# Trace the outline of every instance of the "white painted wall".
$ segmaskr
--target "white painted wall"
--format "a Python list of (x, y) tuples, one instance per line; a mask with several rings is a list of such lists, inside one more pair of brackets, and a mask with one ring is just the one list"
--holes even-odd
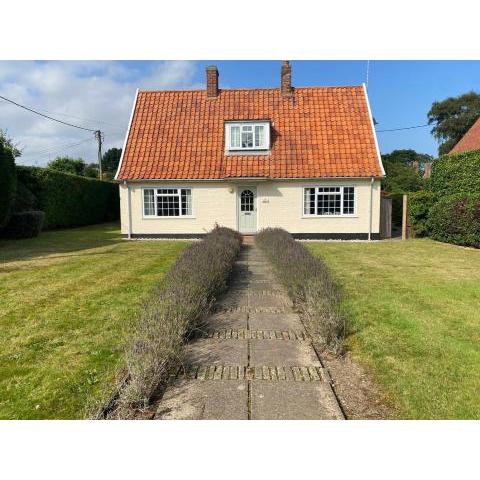
[[(258, 229), (269, 227), (281, 227), (292, 233), (368, 233), (371, 179), (321, 179), (317, 181), (290, 180), (286, 181), (186, 182), (137, 182), (129, 184), (131, 195), (131, 210), (132, 234), (172, 234), (205, 233), (212, 229), (216, 223), (237, 230), (237, 186), (257, 186), (257, 207)], [(352, 185), (356, 187), (356, 215), (347, 217), (303, 217), (303, 186), (328, 185), (333, 186)], [(193, 218), (143, 218), (143, 209), (142, 188), (162, 186), (179, 187), (187, 187), (192, 189)], [(373, 182), (372, 209), (372, 233), (379, 233), (380, 211), (380, 179)], [(121, 215), (121, 229), (124, 234), (128, 234), (128, 201), (127, 186), (121, 184), (120, 189)]]

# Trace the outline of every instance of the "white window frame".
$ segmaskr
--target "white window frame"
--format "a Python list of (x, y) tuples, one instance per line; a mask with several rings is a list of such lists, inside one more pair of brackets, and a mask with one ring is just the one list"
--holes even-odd
[[(358, 207), (358, 197), (357, 192), (358, 190), (357, 185), (335, 184), (336, 185), (316, 184), (314, 185), (303, 185), (301, 190), (302, 198), (302, 218), (354, 218), (358, 217), (357, 209)], [(329, 214), (309, 214), (305, 213), (305, 188), (315, 188), (315, 204), (319, 188), (340, 188), (341, 202), (341, 213), (328, 215)], [(349, 188), (349, 187), (354, 189), (354, 212), (351, 214), (343, 214), (344, 204), (344, 188)]]
[[(142, 187), (141, 192), (141, 200), (142, 218), (147, 219), (182, 219), (195, 218), (194, 213), (193, 188), (189, 186), (172, 186), (166, 185), (162, 186)], [(167, 189), (177, 189), (179, 193), (170, 195), (174, 196), (178, 196), (180, 203), (179, 216), (160, 216), (155, 213), (158, 211), (157, 204), (158, 190), (164, 190)], [(181, 190), (190, 190), (191, 211), (191, 215), (183, 215), (181, 211)], [(145, 190), (154, 190), (154, 207), (155, 215), (145, 215)]]
[[(225, 122), (225, 143), (227, 151), (262, 151), (270, 149), (270, 122), (266, 121), (232, 121), (228, 122)], [(242, 129), (245, 126), (253, 127), (252, 128), (253, 143), (252, 147), (241, 147)], [(264, 146), (255, 146), (255, 126), (264, 126)], [(231, 127), (240, 127), (240, 146), (232, 147), (231, 142)]]

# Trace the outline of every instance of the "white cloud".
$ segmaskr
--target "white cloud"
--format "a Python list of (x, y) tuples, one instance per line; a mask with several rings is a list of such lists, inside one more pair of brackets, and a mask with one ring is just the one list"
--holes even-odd
[[(194, 83), (196, 67), (194, 62), (184, 61), (152, 62), (147, 63), (102, 61), (0, 62), (0, 94), (15, 101), (67, 122), (94, 129), (101, 129), (105, 134), (105, 149), (122, 146), (136, 88), (157, 89), (184, 88), (199, 88), (202, 84)], [(92, 133), (55, 123), (0, 100), (0, 128), (7, 129), (9, 134), (23, 149), (23, 154), (16, 163), (43, 165), (60, 154), (83, 157), (87, 162), (96, 162), (96, 146)], [(79, 145), (71, 146), (79, 142), (84, 142)]]

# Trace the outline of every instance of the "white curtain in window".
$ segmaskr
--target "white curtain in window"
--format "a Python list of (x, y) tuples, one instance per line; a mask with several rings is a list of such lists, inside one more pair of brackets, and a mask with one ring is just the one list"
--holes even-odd
[(264, 146), (265, 142), (265, 127), (262, 125), (259, 125), (255, 126), (255, 146), (260, 148)]
[(152, 189), (145, 189), (144, 192), (144, 215), (146, 216), (151, 215), (155, 215), (155, 209), (154, 190)]
[(240, 126), (231, 126), (230, 129), (230, 147), (233, 148), (239, 148), (240, 146)]

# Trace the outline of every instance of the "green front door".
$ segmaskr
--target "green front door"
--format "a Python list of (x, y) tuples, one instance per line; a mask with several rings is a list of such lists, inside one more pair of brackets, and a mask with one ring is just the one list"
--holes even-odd
[(256, 187), (239, 187), (238, 193), (239, 197), (238, 202), (238, 224), (239, 232), (245, 234), (252, 234), (257, 232), (257, 210)]

